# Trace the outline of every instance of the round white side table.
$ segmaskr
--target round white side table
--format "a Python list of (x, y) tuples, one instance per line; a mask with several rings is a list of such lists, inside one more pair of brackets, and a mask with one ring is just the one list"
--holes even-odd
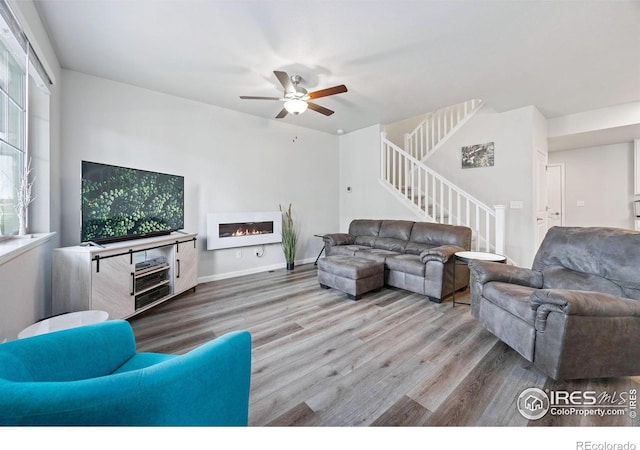
[(108, 319), (108, 313), (100, 310), (86, 310), (58, 315), (47, 319), (42, 320), (22, 330), (18, 335), (18, 339), (21, 339), (34, 336), (61, 330), (68, 329), (105, 321)]
[(470, 303), (462, 302), (456, 302), (455, 297), (455, 278), (457, 262), (465, 264), (472, 260), (478, 260), (502, 263), (506, 263), (507, 258), (505, 256), (488, 252), (466, 251), (455, 252), (453, 260), (453, 283), (454, 289), (452, 297), (452, 303), (454, 308), (456, 304), (470, 305)]

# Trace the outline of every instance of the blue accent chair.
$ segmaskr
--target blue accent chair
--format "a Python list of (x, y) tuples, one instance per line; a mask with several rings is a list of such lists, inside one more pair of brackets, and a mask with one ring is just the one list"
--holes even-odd
[(251, 370), (251, 334), (246, 331), (237, 331), (221, 336), (182, 355), (171, 355), (155, 353), (136, 353), (135, 337), (130, 323), (123, 320), (114, 320), (56, 332), (0, 344), (0, 425), (65, 426), (246, 426), (248, 422), (248, 410)]

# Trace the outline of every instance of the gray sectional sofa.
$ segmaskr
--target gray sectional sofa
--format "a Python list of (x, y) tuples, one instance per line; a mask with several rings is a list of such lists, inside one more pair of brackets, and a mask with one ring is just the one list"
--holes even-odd
[(358, 219), (351, 222), (347, 233), (327, 234), (324, 238), (326, 257), (338, 255), (351, 256), (384, 263), (384, 284), (428, 296), (431, 301), (439, 303), (455, 291), (467, 288), (469, 281), (469, 270), (464, 264), (456, 264), (455, 287), (453, 283), (453, 257), (455, 252), (469, 250), (471, 246), (472, 232), (468, 227), (425, 222), (419, 222), (400, 220), (380, 220)]

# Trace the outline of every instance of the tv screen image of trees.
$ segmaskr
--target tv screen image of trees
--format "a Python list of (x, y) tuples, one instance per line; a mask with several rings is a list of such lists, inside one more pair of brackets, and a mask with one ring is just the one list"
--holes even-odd
[(124, 238), (158, 234), (182, 229), (184, 225), (184, 177), (83, 161), (82, 166), (82, 226), (81, 241), (102, 242)]

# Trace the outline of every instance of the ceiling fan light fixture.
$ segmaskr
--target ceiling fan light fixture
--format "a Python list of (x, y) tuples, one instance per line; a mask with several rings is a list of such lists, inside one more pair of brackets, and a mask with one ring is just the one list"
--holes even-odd
[(299, 99), (292, 99), (284, 102), (284, 108), (290, 113), (296, 115), (302, 113), (306, 110), (308, 106), (307, 102)]
[(247, 96), (240, 96), (241, 99), (270, 100), (275, 100), (284, 102), (283, 108), (274, 118), (281, 119), (285, 117), (289, 114), (298, 115), (309, 109), (329, 117), (335, 112), (316, 103), (308, 101), (343, 93), (348, 91), (345, 85), (341, 85), (315, 91), (309, 93), (306, 89), (299, 86), (299, 82), (303, 79), (298, 75), (294, 75), (290, 77), (286, 72), (280, 71), (274, 71), (274, 74), (284, 89), (283, 97)]

